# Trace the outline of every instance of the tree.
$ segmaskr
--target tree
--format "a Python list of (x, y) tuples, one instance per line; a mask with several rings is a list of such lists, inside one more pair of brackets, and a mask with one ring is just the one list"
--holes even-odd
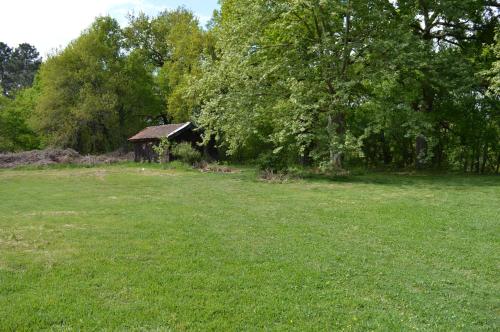
[[(23, 127), (12, 119), (30, 117), (30, 123), (40, 135), (44, 145), (70, 146), (84, 153), (108, 151), (121, 146), (130, 134), (148, 124), (195, 121), (202, 127), (206, 143), (216, 141), (220, 149), (235, 160), (259, 160), (278, 169), (297, 163), (336, 169), (359, 163), (371, 166), (463, 169), (470, 172), (498, 171), (500, 167), (500, 114), (498, 57), (499, 5), (489, 0), (225, 0), (205, 32), (192, 12), (184, 8), (162, 12), (152, 17), (142, 14), (129, 16), (130, 25), (122, 30), (112, 18), (102, 17), (64, 50), (48, 59), (42, 66), (35, 89), (21, 89), (30, 85), (38, 56), (34, 48), (21, 44), (15, 51), (0, 42), (0, 77), (4, 94), (14, 101), (3, 98), (0, 119), (5, 132), (10, 126), (21, 133)], [(30, 145), (12, 140), (23, 135), (3, 134), (3, 144), (13, 149)], [(34, 115), (27, 111), (26, 105), (35, 105)]]
[(362, 102), (367, 93), (362, 83), (369, 71), (363, 71), (370, 59), (367, 54), (374, 51), (369, 41), (377, 39), (385, 31), (381, 23), (388, 19), (389, 5), (376, 1), (311, 1), (227, 1), (223, 2), (220, 18), (215, 29), (219, 41), (220, 58), (207, 68), (204, 79), (200, 81), (200, 89), (205, 101), (199, 120), (206, 128), (228, 146), (228, 152), (233, 154), (251, 142), (260, 142), (260, 146), (266, 146), (276, 154), (285, 154), (297, 158), (312, 158), (318, 162), (326, 162), (340, 167), (343, 155), (350, 150), (357, 150), (357, 141), (352, 139), (347, 120), (353, 109)]
[(33, 82), (36, 73), (41, 63), (41, 59), (38, 52), (34, 46), (26, 43), (21, 44), (13, 50), (9, 48), (6, 44), (0, 42), (0, 82), (2, 89), (3, 95), (13, 98), (16, 92), (31, 86)]
[(37, 136), (28, 125), (27, 122), (35, 106), (39, 90), (35, 87), (31, 88), (36, 73), (41, 61), (35, 48), (27, 43), (21, 44), (13, 51), (8, 45), (0, 42), (0, 85), (2, 92), (0, 95), (0, 152), (17, 151), (37, 148), (39, 145), (39, 140)]
[[(454, 120), (461, 121), (465, 119), (453, 119), (452, 112), (439, 106), (449, 107), (453, 104), (448, 99), (468, 98), (474, 89), (482, 95), (480, 84), (474, 74), (479, 71), (476, 60), (483, 62), (480, 58), (482, 43), (492, 43), (492, 32), (497, 22), (496, 9), (488, 5), (488, 1), (466, 0), (401, 0), (394, 3), (402, 29), (412, 31), (412, 37), (409, 44), (412, 48), (401, 52), (408, 60), (400, 59), (399, 68), (412, 84), (406, 84), (402, 93), (407, 96), (411, 96), (410, 105), (414, 112), (419, 113), (411, 134), (415, 139), (415, 162), (418, 168), (430, 163), (439, 164), (444, 157), (443, 139), (448, 139), (448, 133), (441, 135), (442, 131), (449, 131)], [(465, 100), (454, 105), (467, 105)], [(487, 60), (484, 64), (488, 66), (491, 61)]]
[(131, 54), (127, 57), (123, 52), (123, 37), (118, 23), (110, 17), (99, 17), (83, 34), (60, 53), (49, 58), (40, 69), (40, 83), (41, 93), (31, 123), (41, 135), (44, 145), (68, 147), (74, 148), (83, 153), (93, 153), (110, 151), (124, 145), (128, 136), (144, 126), (147, 115), (157, 111), (158, 103), (153, 91), (152, 83), (153, 79), (141, 59), (135, 54)]
[(495, 60), (492, 63), (490, 68), (486, 69), (483, 73), (489, 83), (489, 91), (490, 95), (495, 96), (500, 96), (500, 28), (497, 28), (495, 35), (495, 43), (485, 50), (493, 56)]
[[(367, 165), (381, 163), (403, 167), (413, 166), (456, 167), (465, 157), (460, 155), (473, 146), (474, 170), (491, 165), (492, 146), (496, 139), (498, 100), (487, 95), (484, 82), (477, 74), (490, 67), (494, 58), (485, 54), (484, 47), (493, 43), (493, 32), (498, 22), (497, 10), (485, 2), (444, 0), (363, 1), (350, 0), (328, 1), (301, 0), (261, 1), (237, 1), (225, 0), (211, 32), (216, 38), (217, 55), (203, 65), (203, 75), (195, 89), (203, 105), (198, 120), (205, 129), (206, 137), (214, 136), (230, 155), (252, 156), (271, 153), (288, 162), (309, 161), (324, 165), (342, 166), (342, 159), (364, 160)], [(475, 123), (473, 132), (466, 125)]]
[(40, 143), (38, 136), (35, 133), (28, 125), (28, 120), (36, 104), (39, 92), (37, 86), (22, 90), (18, 92), (15, 99), (11, 99), (0, 95), (0, 152), (16, 151), (29, 150), (38, 148)]
[(11, 57), (12, 51), (12, 49), (6, 44), (2, 42), (0, 42), (0, 86), (2, 90), (2, 92), (1, 90), (3, 96), (7, 95), (7, 91), (4, 85), (5, 83), (4, 84), (6, 77), (7, 67)]
[(200, 27), (198, 21), (192, 12), (182, 7), (175, 10), (161, 12), (157, 17), (149, 17), (142, 13), (137, 16), (130, 16), (130, 26), (125, 29), (128, 47), (138, 53), (151, 65), (156, 78), (159, 96), (164, 100), (165, 110), (161, 115), (161, 122), (166, 123), (172, 121), (181, 122), (190, 120), (197, 105), (195, 99), (188, 95), (188, 89), (193, 79), (199, 76), (202, 53), (205, 46), (205, 34)]

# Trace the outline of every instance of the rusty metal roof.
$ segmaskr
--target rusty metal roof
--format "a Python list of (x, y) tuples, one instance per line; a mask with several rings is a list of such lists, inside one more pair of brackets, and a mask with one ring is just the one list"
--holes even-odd
[(127, 140), (131, 141), (136, 141), (152, 139), (159, 139), (164, 137), (168, 138), (171, 137), (185, 129), (190, 127), (191, 122), (185, 122), (187, 123), (175, 124), (171, 124), (156, 126), (151, 126), (146, 128)]

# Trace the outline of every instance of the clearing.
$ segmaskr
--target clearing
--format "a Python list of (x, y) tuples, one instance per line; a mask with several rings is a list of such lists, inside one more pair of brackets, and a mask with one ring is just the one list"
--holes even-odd
[(499, 267), (500, 240), (500, 178), (491, 176), (442, 176), (371, 174), (338, 180), (298, 180), (283, 184), (274, 184), (257, 181), (253, 170), (247, 169), (235, 174), (217, 174), (178, 169), (163, 170), (155, 165), (115, 165), (96, 168), (72, 168), (32, 170), (0, 170), (0, 330), (312, 330), (498, 330), (500, 304)]

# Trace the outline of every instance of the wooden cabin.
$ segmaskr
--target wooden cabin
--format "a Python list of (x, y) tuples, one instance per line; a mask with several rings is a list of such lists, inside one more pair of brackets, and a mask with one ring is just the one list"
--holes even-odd
[(190, 122), (185, 123), (161, 125), (148, 127), (127, 140), (134, 145), (135, 161), (138, 162), (145, 161), (149, 162), (158, 160), (158, 156), (154, 151), (153, 147), (158, 144), (162, 138), (168, 138), (168, 140), (174, 143), (186, 142), (190, 142), (194, 148), (199, 148), (197, 144), (202, 141), (201, 135), (195, 130), (195, 126)]

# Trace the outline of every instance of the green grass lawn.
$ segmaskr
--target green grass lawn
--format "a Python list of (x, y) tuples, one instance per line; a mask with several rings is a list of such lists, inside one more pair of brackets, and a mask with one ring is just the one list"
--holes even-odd
[(155, 166), (120, 165), (98, 168), (80, 168), (0, 171), (0, 330), (218, 330), (413, 330), (498, 330), (500, 310), (499, 258), (500, 248), (500, 177), (371, 174), (338, 180), (299, 180), (279, 185), (257, 181), (252, 169), (236, 174), (208, 174), (184, 170), (163, 170)]

